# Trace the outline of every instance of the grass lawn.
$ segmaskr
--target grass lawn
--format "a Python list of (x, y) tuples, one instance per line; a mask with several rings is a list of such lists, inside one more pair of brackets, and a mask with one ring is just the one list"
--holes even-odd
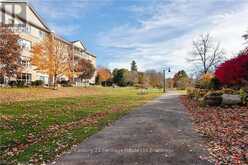
[[(88, 89), (82, 88), (64, 88), (59, 91), (56, 91), (44, 89), (0, 89), (0, 94), (8, 93), (8, 96), (16, 96), (11, 100), (7, 101), (7, 99), (0, 104), (0, 156), (1, 154), (0, 160), (4, 160), (4, 162), (16, 164), (18, 162), (31, 163), (38, 164), (52, 160), (58, 155), (84, 139), (100, 130), (105, 126), (129, 112), (129, 111), (162, 94), (160, 90), (151, 90), (145, 95), (139, 95), (137, 90), (133, 88), (106, 88), (92, 87)], [(22, 96), (22, 98), (18, 100), (18, 96)], [(31, 96), (26, 95), (29, 91)], [(17, 101), (19, 100), (28, 100), (26, 101)]]
[(102, 94), (101, 92), (101, 88), (93, 87), (85, 88), (81, 88), (70, 87), (66, 88), (59, 88), (58, 90), (54, 90), (42, 88), (0, 88), (0, 104), (3, 103), (10, 103), (18, 101), (37, 100), (42, 100), (50, 98), (69, 97), (75, 97), (85, 95), (90, 95), (94, 94), (94, 95), (98, 94)]

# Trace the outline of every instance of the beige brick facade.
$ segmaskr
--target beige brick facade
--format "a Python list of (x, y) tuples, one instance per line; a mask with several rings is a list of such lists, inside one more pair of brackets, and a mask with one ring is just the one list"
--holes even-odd
[[(25, 27), (15, 27), (15, 32), (19, 34), (21, 38), (20, 43), (20, 44), (23, 48), (22, 53), (22, 63), (24, 67), (24, 69), (21, 78), (26, 80), (27, 81), (43, 80), (46, 83), (48, 83), (48, 75), (42, 73), (38, 71), (37, 71), (35, 66), (31, 65), (30, 60), (32, 56), (31, 50), (32, 46), (39, 42), (41, 42), (45, 36), (51, 33), (52, 33), (50, 29), (36, 12), (30, 4), (26, 3), (25, 2), (26, 10), (26, 16), (27, 17), (23, 18), (17, 16), (13, 17), (13, 11), (5, 9), (4, 13), (3, 12), (3, 10), (0, 10), (0, 14), (4, 14), (5, 14), (5, 20), (11, 22), (18, 23), (22, 22), (21, 23), (25, 22)], [(81, 41), (77, 41), (71, 42), (64, 39), (60, 37), (55, 34), (56, 39), (61, 40), (66, 46), (70, 46), (73, 47), (73, 54), (75, 59), (80, 59), (82, 58), (90, 60), (95, 67), (96, 65), (96, 56), (88, 52), (86, 48)], [(90, 83), (95, 83), (95, 77), (94, 75), (90, 81)], [(66, 79), (66, 78), (67, 77), (63, 76), (62, 77)], [(65, 53), (69, 54), (66, 50)]]

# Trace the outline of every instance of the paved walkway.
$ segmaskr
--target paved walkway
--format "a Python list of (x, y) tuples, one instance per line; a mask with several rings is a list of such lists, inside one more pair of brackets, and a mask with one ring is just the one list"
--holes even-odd
[(187, 117), (183, 106), (180, 104), (178, 96), (175, 92), (170, 92), (165, 96), (163, 96), (145, 105), (137, 110), (130, 113), (116, 122), (111, 126), (104, 129), (91, 137), (80, 144), (76, 150), (68, 154), (66, 154), (56, 163), (59, 165), (206, 165), (210, 164), (209, 162), (200, 158), (202, 156), (206, 154), (200, 145), (201, 140), (196, 133), (193, 132), (190, 120)]

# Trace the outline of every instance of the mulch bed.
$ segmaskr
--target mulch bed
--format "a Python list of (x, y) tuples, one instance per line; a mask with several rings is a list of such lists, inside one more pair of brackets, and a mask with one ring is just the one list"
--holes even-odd
[(220, 107), (200, 107), (197, 101), (191, 100), (186, 96), (182, 96), (181, 101), (186, 107), (192, 118), (194, 129), (206, 138), (210, 159), (215, 161), (217, 165), (228, 164), (239, 165), (248, 164), (248, 107), (244, 106), (240, 107), (241, 106), (227, 107), (226, 108)]

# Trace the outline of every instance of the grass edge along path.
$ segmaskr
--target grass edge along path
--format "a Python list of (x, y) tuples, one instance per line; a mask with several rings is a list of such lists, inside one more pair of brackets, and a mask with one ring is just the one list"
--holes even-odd
[[(1, 153), (2, 157), (1, 158), (5, 163), (16, 164), (17, 162), (39, 164), (53, 160), (54, 158), (70, 148), (74, 145), (79, 143), (86, 138), (95, 133), (135, 108), (162, 94), (158, 92), (150, 92), (146, 95), (138, 95), (137, 90), (131, 89), (120, 89), (113, 92), (107, 93), (104, 95), (90, 96), (91, 102), (96, 105), (90, 105), (86, 102), (86, 110), (91, 111), (86, 116), (84, 115), (76, 120), (59, 124), (54, 123), (41, 131), (31, 134), (29, 133), (25, 135), (25, 140), (15, 142)], [(71, 98), (73, 103), (78, 102), (81, 104), (72, 104), (70, 108), (76, 109), (78, 108), (80, 112), (85, 110), (82, 104), (85, 102), (89, 96)], [(29, 102), (22, 102), (16, 103), (25, 107), (25, 105), (32, 109), (32, 105), (37, 108), (35, 105), (37, 101), (32, 101), (31, 106), (30, 106)], [(5, 112), (4, 107), (8, 108), (15, 107), (14, 105), (0, 105), (1, 118), (3, 116), (1, 112)], [(62, 106), (56, 105), (60, 110), (66, 106), (65, 112), (72, 109), (68, 108), (70, 101)], [(53, 109), (54, 105), (50, 103), (52, 101), (43, 101), (49, 103), (47, 108)], [(63, 97), (58, 99), (53, 99), (54, 102), (60, 104), (59, 100), (63, 101)], [(10, 124), (16, 118), (10, 117), (10, 122), (6, 121), (5, 123)], [(46, 110), (42, 109), (44, 114)], [(56, 114), (56, 107), (55, 112)]]

